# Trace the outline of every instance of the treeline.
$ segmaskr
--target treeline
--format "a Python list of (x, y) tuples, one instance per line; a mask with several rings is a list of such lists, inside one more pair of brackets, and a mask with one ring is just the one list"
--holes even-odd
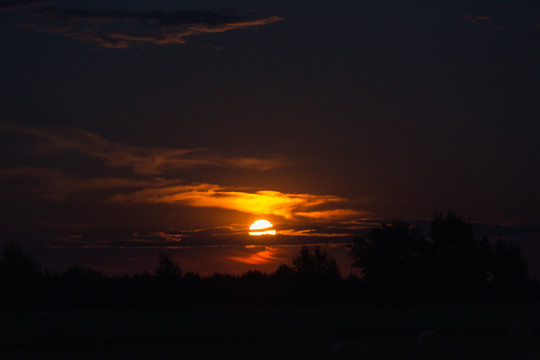
[(0, 255), (0, 310), (36, 310), (62, 308), (101, 307), (119, 307), (244, 306), (297, 306), (328, 305), (350, 303), (401, 304), (424, 304), (458, 302), (536, 301), (540, 299), (540, 288), (536, 280), (530, 277), (525, 259), (521, 253), (518, 245), (500, 240), (476, 239), (471, 224), (452, 214), (436, 214), (430, 224), (430, 234), (427, 238), (416, 228), (404, 222), (397, 221), (370, 229), (364, 237), (355, 239), (350, 249), (352, 265), (360, 269), (363, 276), (342, 278), (335, 259), (319, 247), (303, 247), (288, 265), (283, 264), (273, 273), (250, 271), (240, 275), (218, 274), (202, 278), (196, 273), (184, 273), (180, 265), (166, 254), (160, 254), (158, 266), (152, 274), (147, 272), (119, 277), (106, 276), (96, 271), (74, 266), (63, 272), (54, 273), (41, 269), (37, 261), (24, 252), (15, 242), (7, 243)]
[(418, 229), (404, 222), (397, 221), (370, 229), (365, 238), (355, 239), (351, 251), (353, 265), (361, 269), (363, 274), (362, 281), (370, 301), (386, 303), (398, 302), (407, 303), (435, 303), (465, 301), (517, 301), (538, 300), (540, 295), (538, 282), (530, 276), (526, 259), (522, 254), (518, 244), (501, 240), (491, 241), (486, 238), (479, 239), (475, 236), (472, 225), (452, 213), (437, 213), (430, 222), (430, 236), (426, 238)]
[(201, 277), (196, 273), (182, 271), (180, 265), (163, 252), (159, 256), (159, 264), (153, 273), (146, 272), (118, 277), (105, 275), (93, 270), (74, 266), (63, 272), (52, 273), (46, 270), (41, 272), (37, 262), (29, 256), (15, 243), (11, 242), (3, 251), (0, 262), (0, 310), (55, 309), (98, 307), (117, 308), (136, 307), (168, 308), (183, 306), (273, 306), (333, 304), (341, 297), (342, 287), (348, 281), (341, 278), (335, 259), (319, 248), (303, 248), (294, 260), (293, 265), (281, 265), (274, 273), (265, 273), (258, 271), (249, 271), (240, 275), (233, 275), (216, 273), (208, 277)]

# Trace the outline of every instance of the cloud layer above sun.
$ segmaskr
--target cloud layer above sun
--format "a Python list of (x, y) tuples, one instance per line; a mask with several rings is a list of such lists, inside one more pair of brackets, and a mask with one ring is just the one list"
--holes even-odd
[[(348, 199), (335, 195), (282, 192), (267, 188), (247, 187), (241, 184), (225, 186), (208, 182), (197, 182), (189, 179), (189, 169), (202, 167), (227, 168), (240, 168), (262, 172), (270, 171), (287, 166), (288, 162), (273, 158), (266, 159), (250, 157), (226, 157), (208, 149), (186, 149), (133, 146), (109, 140), (90, 132), (76, 129), (22, 127), (3, 125), (0, 129), (5, 133), (16, 134), (25, 138), (36, 157), (53, 158), (69, 153), (86, 158), (98, 160), (101, 164), (104, 174), (119, 168), (130, 171), (122, 176), (96, 176), (96, 171), (89, 175), (74, 171), (68, 163), (62, 168), (23, 165), (0, 168), (0, 181), (20, 180), (21, 185), (26, 183), (25, 194), (49, 201), (60, 202), (75, 198), (107, 203), (136, 204), (162, 204), (201, 208), (211, 208), (235, 211), (248, 214), (277, 216), (289, 220), (299, 220), (318, 221), (350, 219), (365, 216), (366, 212), (355, 210)], [(186, 178), (179, 179), (174, 172), (183, 168)]]
[(365, 213), (350, 209), (336, 209), (324, 211), (313, 210), (321, 206), (326, 206), (334, 204), (345, 204), (347, 200), (340, 197), (329, 195), (295, 194), (282, 193), (277, 191), (263, 190), (251, 192), (234, 190), (212, 184), (198, 184), (194, 185), (179, 185), (148, 188), (125, 195), (114, 196), (114, 201), (137, 201), (159, 203), (180, 203), (195, 207), (212, 207), (238, 211), (258, 215), (274, 215), (289, 219), (296, 217), (307, 217), (313, 219), (344, 218), (360, 216)]
[(98, 135), (79, 129), (72, 129), (37, 127), (20, 127), (8, 125), (0, 125), (0, 130), (35, 137), (37, 141), (33, 145), (40, 153), (58, 153), (72, 150), (87, 156), (103, 159), (109, 167), (127, 167), (132, 169), (135, 173), (145, 175), (158, 175), (172, 170), (203, 166), (229, 167), (236, 168), (251, 168), (261, 170), (270, 170), (285, 165), (285, 162), (277, 159), (263, 159), (251, 157), (225, 157), (211, 152), (207, 149), (171, 149), (155, 147), (134, 146), (110, 141)]

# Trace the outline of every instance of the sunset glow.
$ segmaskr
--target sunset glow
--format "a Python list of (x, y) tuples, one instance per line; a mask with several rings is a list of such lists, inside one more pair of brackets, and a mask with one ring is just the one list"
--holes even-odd
[(276, 248), (267, 247), (262, 250), (247, 255), (239, 256), (232, 256), (228, 259), (238, 262), (251, 265), (260, 265), (276, 261), (284, 260), (282, 258), (277, 256), (281, 252)]
[(250, 231), (249, 234), (250, 235), (258, 236), (263, 235), (275, 235), (277, 231), (273, 230), (268, 230), (273, 227), (272, 223), (266, 220), (257, 220), (250, 226), (250, 230), (258, 230), (256, 231)]
[[(271, 214), (290, 219), (294, 218), (296, 214), (305, 217), (320, 219), (329, 214), (333, 220), (337, 217), (336, 209), (347, 217), (351, 217), (351, 210), (338, 208), (331, 211), (320, 211), (316, 209), (320, 206), (331, 206), (338, 207), (348, 202), (348, 200), (339, 196), (329, 195), (286, 193), (269, 190), (261, 190), (253, 192), (240, 191), (215, 184), (203, 183), (199, 184), (165, 185), (160, 182), (153, 186), (148, 186), (143, 189), (127, 194), (116, 194), (111, 199), (116, 202), (126, 202), (124, 201), (155, 203), (179, 203), (194, 207), (212, 207), (238, 211), (255, 214)], [(356, 211), (356, 215), (365, 214)]]
[[(0, 55), (0, 229), (0, 269), (4, 264), (2, 248), (16, 241), (40, 262), (39, 268), (58, 273), (75, 266), (119, 277), (158, 269), (161, 252), (177, 261), (184, 273), (200, 273), (200, 277), (254, 270), (270, 273), (291, 262), (304, 245), (340, 249), (341, 263), (348, 271), (357, 263), (347, 251), (357, 239), (366, 239), (369, 232), (397, 221), (419, 227), (418, 232), (431, 239), (430, 216), (446, 210), (469, 220), (479, 236), (495, 244), (499, 237), (523, 248), (531, 270), (540, 279), (540, 151), (536, 151), (540, 132), (539, 79), (540, 1), (429, 2), (405, 6), (403, 1), (347, 1), (335, 3), (284, 1), (164, 1), (0, 0), (0, 46), (7, 48)], [(427, 282), (437, 285), (433, 299), (445, 298), (456, 289), (444, 292), (434, 277)], [(233, 297), (249, 298), (250, 282), (247, 288)], [(405, 299), (411, 299), (410, 285), (405, 284)], [(440, 249), (417, 254), (439, 256)], [(201, 291), (201, 302), (214, 301)], [(283, 301), (291, 304), (285, 288)]]

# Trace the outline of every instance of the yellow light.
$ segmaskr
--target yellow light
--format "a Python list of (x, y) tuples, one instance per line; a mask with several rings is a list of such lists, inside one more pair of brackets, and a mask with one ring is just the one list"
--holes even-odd
[(274, 226), (273, 225), (272, 223), (266, 220), (257, 220), (250, 226), (249, 230), (259, 230), (257, 231), (250, 231), (249, 234), (250, 235), (258, 236), (263, 235), (274, 235), (276, 234), (276, 230), (270, 230), (270, 228)]
[(249, 232), (249, 235), (255, 236), (266, 235), (276, 235), (276, 230), (267, 230), (265, 231)]
[(272, 223), (266, 220), (256, 220), (250, 227), (249, 229), (252, 230), (256, 230), (265, 229), (273, 226)]

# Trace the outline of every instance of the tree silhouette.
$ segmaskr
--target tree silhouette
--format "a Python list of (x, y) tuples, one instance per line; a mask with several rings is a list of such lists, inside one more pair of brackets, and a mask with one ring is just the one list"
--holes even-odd
[(0, 250), (0, 311), (93, 307), (133, 307), (223, 306), (322, 305), (344, 301), (348, 302), (407, 303), (469, 301), (537, 301), (540, 297), (540, 286), (529, 275), (526, 261), (517, 244), (501, 240), (492, 243), (487, 239), (475, 239), (472, 225), (451, 213), (437, 213), (430, 224), (430, 238), (425, 238), (418, 229), (405, 222), (397, 221), (369, 229), (364, 237), (355, 239), (350, 249), (353, 265), (363, 271), (361, 279), (352, 275), (342, 280), (336, 259), (321, 247), (302, 247), (289, 264), (283, 264), (273, 273), (253, 271), (235, 275), (217, 273), (208, 277), (201, 277), (196, 273), (183, 273), (180, 265), (167, 254), (160, 253), (157, 266), (153, 274), (146, 272), (118, 277), (104, 275), (94, 270), (73, 266), (62, 272), (42, 272), (37, 262), (13, 241), (6, 243)]
[(492, 271), (493, 275), (493, 281), (503, 283), (517, 283), (525, 281), (528, 279), (528, 267), (526, 259), (522, 256), (519, 244), (510, 243), (500, 239), (494, 243), (493, 258), (493, 267)]
[(40, 271), (38, 262), (27, 254), (15, 241), (11, 240), (2, 248), (0, 255), (0, 270), (3, 275), (12, 278), (19, 277), (28, 278), (40, 276)]
[(156, 276), (161, 279), (176, 280), (182, 278), (182, 273), (181, 266), (177, 263), (168, 255), (160, 252), (159, 255), (159, 264), (155, 271)]
[(491, 300), (489, 293), (501, 299), (534, 298), (533, 284), (528, 276), (527, 264), (517, 245), (499, 240), (492, 246), (489, 239), (476, 239), (471, 223), (465, 221), (452, 213), (436, 213), (430, 224), (430, 238), (426, 239), (417, 229), (402, 221), (396, 221), (368, 230), (366, 237), (355, 239), (351, 249), (352, 265), (362, 270), (362, 279), (367, 287), (366, 291), (376, 302), (415, 302), (419, 301), (438, 302), (473, 300)]
[(163, 253), (159, 253), (159, 263), (155, 271), (157, 282), (156, 284), (157, 288), (155, 294), (157, 298), (156, 300), (159, 304), (169, 306), (176, 306), (183, 301), (182, 277), (182, 273), (181, 266), (177, 263), (167, 254)]
[(499, 239), (494, 244), (492, 254), (492, 264), (490, 268), (492, 277), (491, 284), (495, 292), (496, 299), (513, 300), (521, 300), (528, 297), (533, 289), (533, 283), (529, 277), (528, 265), (526, 260), (522, 254), (518, 244), (509, 242)]
[[(341, 279), (339, 268), (335, 259), (328, 253), (317, 246), (313, 248), (307, 246), (303, 246), (297, 255), (293, 257), (291, 269), (294, 275), (295, 285), (295, 302), (299, 302), (305, 304), (316, 304), (329, 303), (335, 300), (338, 290), (339, 283)], [(281, 276), (285, 275), (287, 269), (281, 268), (279, 272)]]
[(422, 293), (432, 288), (434, 281), (432, 277), (435, 261), (433, 248), (416, 228), (403, 221), (395, 221), (389, 224), (383, 224), (379, 227), (370, 228), (365, 238), (355, 238), (350, 253), (352, 257), (352, 265), (361, 270), (363, 279), (375, 300), (381, 302), (407, 302), (416, 300)]
[(39, 296), (42, 274), (38, 262), (28, 255), (16, 242), (12, 240), (5, 244), (0, 253), (0, 287), (3, 293), (0, 298), (0, 302), (7, 306), (21, 309), (29, 304)]
[(340, 274), (336, 260), (328, 253), (324, 251), (318, 246), (311, 248), (307, 246), (303, 246), (297, 255), (292, 259), (293, 267), (293, 271), (301, 275), (321, 277), (339, 278)]
[(430, 236), (438, 255), (438, 273), (441, 295), (447, 298), (465, 299), (481, 291), (488, 278), (488, 269), (490, 265), (490, 245), (486, 240), (482, 241), (475, 238), (474, 232), (471, 224), (458, 217), (452, 212), (436, 214), (430, 224)]

